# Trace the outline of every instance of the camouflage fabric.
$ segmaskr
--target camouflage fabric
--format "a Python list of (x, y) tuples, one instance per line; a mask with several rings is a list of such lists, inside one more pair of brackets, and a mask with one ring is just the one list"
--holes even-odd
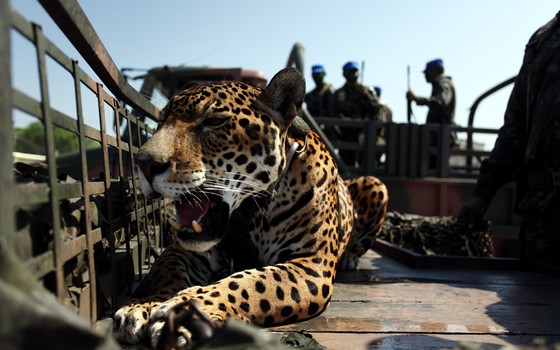
[[(523, 215), (525, 243), (524, 250), (525, 257), (531, 260), (544, 257), (542, 250), (538, 255), (530, 246), (544, 246), (546, 242), (551, 252), (560, 246), (560, 225), (548, 227), (548, 238), (544, 238), (540, 228), (534, 222), (546, 222), (550, 213), (556, 213), (560, 203), (556, 194), (560, 191), (560, 182), (557, 175), (560, 170), (560, 124), (558, 111), (560, 107), (560, 11), (550, 22), (538, 29), (528, 42), (524, 58), (506, 109), (504, 123), (499, 132), (495, 146), (488, 159), (483, 162), (477, 184), (473, 194), (489, 204), (498, 189), (512, 179), (512, 174), (516, 175), (518, 189), (517, 198), (518, 202), (517, 211)], [(535, 239), (543, 241), (528, 244), (527, 240)], [(538, 231), (529, 232), (534, 229)]]
[(318, 342), (313, 337), (310, 333), (304, 330), (300, 330), (298, 331), (292, 331), (286, 332), (282, 335), (281, 342), (289, 348), (295, 348), (305, 350), (323, 350), (327, 348), (323, 346)]
[[(385, 101), (379, 101), (380, 106), (380, 110), (378, 114), (378, 120), (383, 123), (391, 123), (392, 121), (392, 111), (391, 109)], [(385, 143), (386, 133), (386, 128), (382, 127), (379, 132), (378, 139), (377, 137), (377, 142), (380, 143), (384, 144)]]
[[(552, 135), (555, 135), (555, 121), (560, 105), (560, 32), (557, 16), (554, 19), (535, 33), (527, 45), (525, 57), (510, 97), (505, 114), (504, 123), (500, 130), (494, 147), (489, 158), (484, 161), (474, 194), (489, 202), (493, 197), (497, 189), (512, 179), (512, 174), (524, 175), (519, 171), (525, 167), (537, 167), (540, 162), (546, 163), (548, 155), (547, 147)], [(542, 41), (548, 37), (551, 41)]]
[[(376, 92), (371, 88), (357, 83), (353, 85), (348, 83), (336, 90), (331, 101), (330, 109), (332, 116), (344, 119), (351, 119), (362, 120), (366, 119), (373, 120), (379, 120), (380, 104)], [(337, 139), (350, 142), (363, 141), (364, 137), (363, 129), (347, 127), (339, 127), (337, 130), (338, 134)], [(340, 155), (343, 161), (350, 166), (358, 166), (361, 161), (361, 154), (357, 154), (353, 151), (341, 150)]]
[(523, 220), (521, 234), (521, 238), (523, 249), (523, 254), (526, 259), (533, 261), (540, 261), (560, 266), (560, 256), (558, 252), (560, 232), (560, 205), (557, 204), (545, 209), (543, 212), (534, 212), (530, 211), (524, 212), (522, 216)]
[(377, 120), (380, 108), (378, 97), (373, 89), (360, 84), (352, 85), (347, 83), (339, 89), (336, 90), (331, 101), (331, 112), (334, 117), (344, 117), (356, 119), (370, 119)]
[(333, 85), (325, 82), (322, 86), (318, 86), (314, 89), (305, 95), (305, 100), (307, 109), (312, 116), (330, 116), (329, 107), (331, 98), (332, 98), (334, 91)]
[(438, 76), (432, 84), (432, 92), (430, 98), (417, 98), (416, 103), (419, 105), (425, 105), (429, 106), (429, 111), (427, 116), (426, 123), (449, 124), (453, 124), (454, 120), (456, 101), (456, 95), (454, 86), (451, 77), (443, 75)]
[(392, 111), (385, 101), (379, 101), (380, 106), (380, 110), (378, 116), (379, 121), (386, 123), (391, 123), (392, 121)]
[(452, 217), (431, 217), (408, 214), (403, 214), (396, 212), (389, 212), (386, 216), (385, 224), (378, 238), (413, 252), (425, 255), (452, 256), (483, 257), (495, 256), (490, 231), (490, 226), (487, 221), (479, 223), (470, 233), (462, 226), (458, 224), (456, 219)]

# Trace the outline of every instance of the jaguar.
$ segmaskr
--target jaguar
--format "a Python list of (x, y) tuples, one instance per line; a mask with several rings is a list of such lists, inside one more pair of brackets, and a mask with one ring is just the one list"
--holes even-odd
[[(370, 248), (382, 228), (388, 204), (388, 194), (385, 185), (373, 175), (343, 179), (333, 157), (318, 134), (309, 128), (299, 115), (305, 95), (305, 79), (295, 68), (285, 68), (277, 73), (264, 89), (239, 82), (207, 83), (189, 87), (173, 97), (162, 111), (163, 120), (155, 133), (138, 151), (136, 160), (142, 191), (147, 198), (165, 197), (176, 207), (176, 218), (172, 223), (175, 239), (159, 256), (134, 296), (114, 314), (115, 337), (126, 343), (150, 342), (157, 347), (168, 312), (177, 308), (191, 309), (194, 300), (207, 317), (220, 325), (230, 318), (264, 327), (297, 322), (317, 316), (325, 310), (332, 294), (337, 271), (343, 269), (355, 269), (359, 258)], [(184, 330), (178, 342), (188, 344), (193, 333)]]

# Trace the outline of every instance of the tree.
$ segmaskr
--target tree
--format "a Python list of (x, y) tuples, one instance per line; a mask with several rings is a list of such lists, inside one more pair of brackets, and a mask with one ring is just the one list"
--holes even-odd
[[(46, 155), (45, 136), (45, 130), (43, 124), (38, 121), (29, 124), (26, 128), (15, 128), (15, 151), (24, 153), (28, 153)], [(75, 133), (61, 128), (55, 127), (53, 132), (54, 134), (55, 147), (57, 154), (62, 154), (79, 150), (79, 138)], [(86, 149), (98, 145), (98, 143), (90, 139), (86, 139)]]

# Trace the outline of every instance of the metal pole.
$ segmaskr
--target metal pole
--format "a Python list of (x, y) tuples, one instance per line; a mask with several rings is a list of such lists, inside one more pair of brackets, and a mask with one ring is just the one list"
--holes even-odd
[[(0, 221), (2, 228), (0, 231), (0, 249), (10, 249), (15, 226), (15, 209), (14, 202), (15, 196), (14, 181), (14, 177), (12, 169), (13, 135), (12, 110), (12, 93), (10, 67), (10, 30), (11, 22), (9, 0), (0, 0), (0, 57), (2, 57), (0, 65), (0, 165), (4, 171), (0, 171)], [(8, 247), (2, 247), (5, 243)]]
[(365, 69), (365, 62), (363, 59), (361, 63), (360, 78), (360, 82), (362, 85), (364, 81)]
[[(412, 112), (412, 101), (407, 100), (407, 121), (410, 125), (411, 122)], [(407, 92), (410, 91), (410, 67), (411, 66), (407, 65)]]
[(287, 62), (286, 67), (291, 67), (295, 65), (295, 67), (303, 76), (304, 72), (304, 49), (303, 45), (299, 43), (295, 43), (289, 55), (288, 61)]
[(474, 119), (476, 111), (480, 102), (492, 94), (505, 87), (515, 82), (517, 76), (513, 76), (488, 90), (478, 97), (473, 104), (470, 109), (468, 121), (468, 125), (469, 129), (467, 136), (467, 149), (469, 153), (466, 160), (468, 169), (472, 167), (472, 161), (473, 141), (473, 137), (472, 128), (474, 124)]

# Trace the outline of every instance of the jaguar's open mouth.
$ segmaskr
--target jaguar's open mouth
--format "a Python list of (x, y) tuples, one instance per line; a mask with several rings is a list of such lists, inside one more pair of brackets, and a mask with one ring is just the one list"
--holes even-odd
[(200, 251), (208, 249), (220, 241), (226, 233), (229, 217), (229, 206), (224, 202), (210, 198), (200, 199), (194, 199), (193, 198), (176, 201), (177, 221), (170, 220), (170, 224), (177, 231), (177, 237), (188, 249)]

